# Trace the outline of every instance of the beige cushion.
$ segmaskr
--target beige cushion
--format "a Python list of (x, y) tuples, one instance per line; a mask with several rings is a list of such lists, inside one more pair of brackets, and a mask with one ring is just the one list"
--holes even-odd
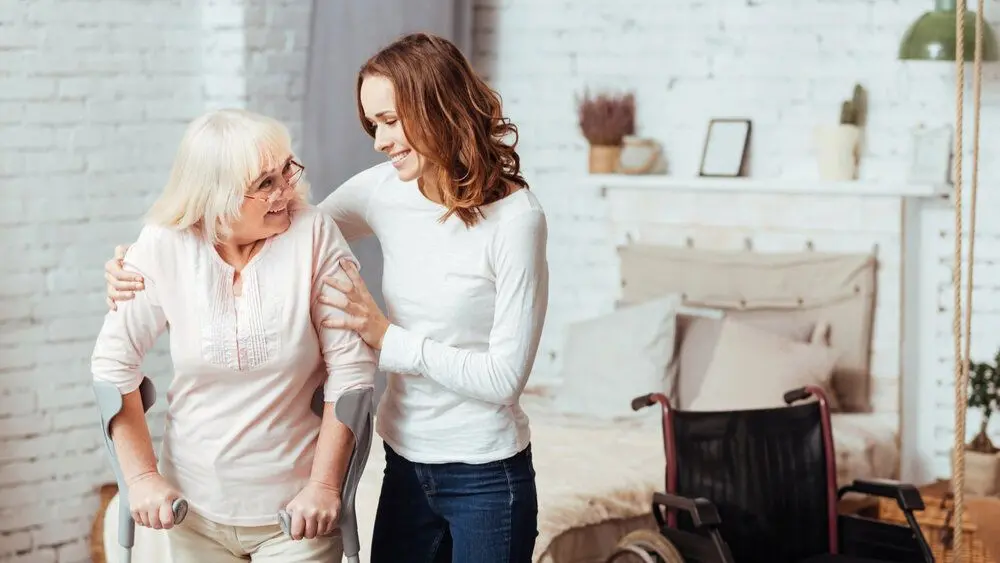
[(807, 385), (819, 385), (830, 396), (830, 383), (839, 352), (819, 342), (796, 342), (752, 325), (728, 318), (723, 322), (718, 342), (702, 386), (697, 396), (690, 405), (690, 410), (733, 410), (780, 407), (785, 405), (783, 398), (785, 392)]
[(631, 410), (631, 399), (652, 392), (665, 393), (673, 386), (669, 370), (674, 350), (676, 317), (680, 296), (668, 296), (616, 310), (599, 317), (571, 324), (568, 328), (565, 346), (563, 352), (562, 383), (556, 393), (554, 406), (560, 413), (581, 415), (593, 418), (611, 419), (651, 416), (655, 408), (637, 412)]
[[(678, 348), (675, 354), (676, 375), (672, 378), (675, 383), (671, 398), (677, 407), (683, 409), (688, 408), (700, 390), (717, 345), (724, 319), (680, 314), (678, 318)], [(768, 311), (728, 311), (726, 316), (797, 342), (808, 342), (815, 326), (814, 322), (793, 317), (775, 315)]]
[(870, 389), (869, 364), (874, 316), (876, 281), (876, 258), (869, 254), (833, 254), (814, 252), (788, 253), (768, 253), (713, 251), (667, 246), (632, 244), (619, 248), (622, 279), (622, 304), (636, 303), (665, 294), (681, 293), (684, 305), (767, 315), (813, 323), (824, 318), (830, 325), (830, 345), (840, 353), (834, 376), (833, 385), (844, 410), (849, 412), (870, 411)]

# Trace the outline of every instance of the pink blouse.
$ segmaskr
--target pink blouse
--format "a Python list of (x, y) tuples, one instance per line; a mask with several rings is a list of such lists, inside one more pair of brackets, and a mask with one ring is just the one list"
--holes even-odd
[(341, 258), (355, 258), (332, 218), (310, 207), (294, 212), (289, 230), (270, 239), (242, 271), (242, 296), (233, 293), (234, 269), (222, 260), (212, 245), (190, 232), (147, 225), (126, 255), (126, 269), (143, 274), (146, 289), (107, 314), (92, 356), (93, 378), (114, 383), (124, 394), (137, 389), (142, 377), (139, 370), (144, 356), (161, 333), (168, 330), (174, 375), (167, 392), (168, 409), (163, 445), (159, 458), (160, 472), (177, 485), (194, 510), (219, 524), (252, 526), (276, 523), (276, 513), (307, 483), (321, 421), (309, 408), (315, 388), (323, 384), (326, 401), (335, 401), (345, 390), (372, 385), (377, 362), (373, 352), (354, 331), (322, 329), (321, 320), (340, 311), (317, 303), (324, 276), (345, 277), (338, 264)]

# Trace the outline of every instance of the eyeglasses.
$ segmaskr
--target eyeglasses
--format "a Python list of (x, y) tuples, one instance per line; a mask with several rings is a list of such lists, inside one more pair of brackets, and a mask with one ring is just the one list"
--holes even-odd
[(251, 189), (250, 193), (244, 194), (246, 198), (259, 200), (268, 203), (272, 203), (278, 195), (282, 194), (286, 190), (291, 189), (296, 185), (304, 171), (304, 166), (295, 160), (290, 158), (280, 172), (275, 172), (260, 178), (256, 181)]

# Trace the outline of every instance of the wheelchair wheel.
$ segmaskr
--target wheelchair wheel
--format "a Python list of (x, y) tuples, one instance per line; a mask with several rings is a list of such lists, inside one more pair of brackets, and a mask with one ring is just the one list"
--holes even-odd
[(664, 536), (655, 530), (645, 529), (637, 529), (624, 536), (618, 543), (615, 549), (604, 563), (684, 563), (684, 559), (674, 545)]

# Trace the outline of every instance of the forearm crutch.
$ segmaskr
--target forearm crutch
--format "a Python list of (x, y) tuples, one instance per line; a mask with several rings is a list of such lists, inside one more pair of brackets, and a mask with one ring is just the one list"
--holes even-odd
[[(123, 551), (118, 563), (131, 563), (131, 550), (134, 544), (134, 532), (135, 524), (130, 512), (128, 489), (120, 466), (110, 430), (112, 420), (120, 413), (123, 407), (123, 397), (117, 386), (109, 382), (98, 381), (93, 384), (96, 400), (100, 414), (104, 439), (118, 487), (119, 502), (118, 529), (118, 541)], [(140, 395), (144, 414), (152, 407), (156, 398), (155, 386), (149, 378), (144, 377), (139, 387)], [(175, 525), (181, 523), (187, 514), (187, 502), (182, 499), (176, 499), (172, 506)]]
[[(357, 489), (368, 460), (373, 434), (373, 388), (346, 391), (335, 403), (335, 412), (337, 419), (350, 429), (354, 436), (354, 447), (342, 487), (339, 526), (341, 533), (344, 553), (349, 563), (359, 563), (360, 543), (355, 502)], [(324, 407), (323, 387), (319, 387), (313, 397), (312, 404), (312, 411), (322, 418)], [(291, 516), (282, 509), (278, 514), (281, 527), (286, 535), (291, 535)]]

